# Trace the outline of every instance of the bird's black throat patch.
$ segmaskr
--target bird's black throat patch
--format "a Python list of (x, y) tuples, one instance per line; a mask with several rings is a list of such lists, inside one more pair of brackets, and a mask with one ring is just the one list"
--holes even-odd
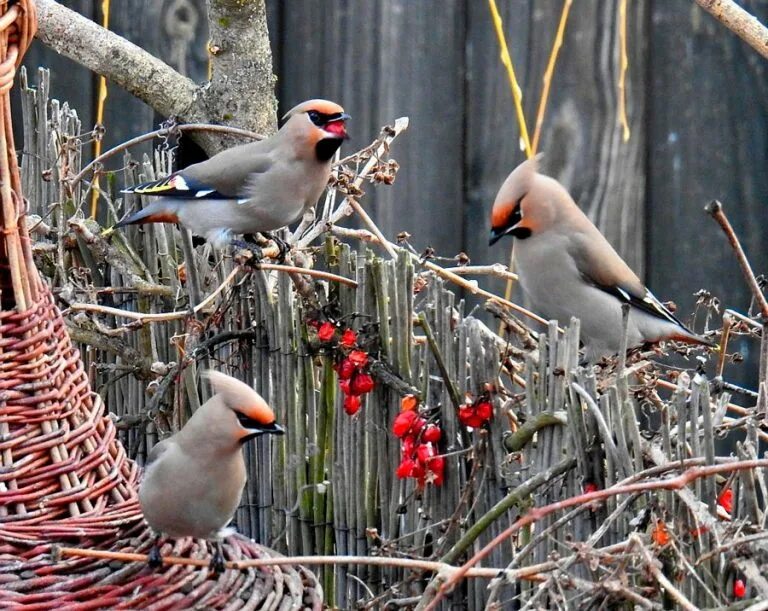
[(524, 227), (518, 227), (511, 230), (510, 233), (512, 235), (516, 238), (521, 240), (529, 238), (532, 234), (531, 229)]
[(344, 139), (339, 138), (324, 138), (317, 143), (316, 148), (316, 156), (319, 161), (324, 162), (330, 160), (341, 145)]

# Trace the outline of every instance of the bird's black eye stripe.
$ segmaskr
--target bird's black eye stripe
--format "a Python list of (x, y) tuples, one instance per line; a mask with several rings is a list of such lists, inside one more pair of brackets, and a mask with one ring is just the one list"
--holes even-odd
[(329, 123), (340, 119), (343, 113), (334, 113), (330, 114), (324, 113), (314, 110), (309, 110), (307, 114), (309, 118), (315, 126), (321, 127)]
[(513, 226), (522, 220), (522, 210), (521, 206), (522, 198), (520, 198), (516, 203), (509, 219), (508, 226)]

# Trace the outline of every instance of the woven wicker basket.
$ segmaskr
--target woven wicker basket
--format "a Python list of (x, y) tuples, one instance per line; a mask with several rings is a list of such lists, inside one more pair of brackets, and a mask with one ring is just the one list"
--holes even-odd
[[(13, 140), (9, 96), (16, 69), (37, 28), (33, 0), (20, 0), (13, 4), (0, 0), (0, 101), (2, 116), (0, 123), (0, 299), (0, 608), (49, 609), (160, 609), (321, 608), (322, 592), (313, 574), (301, 568), (275, 567), (226, 572), (212, 580), (207, 570), (177, 565), (154, 571), (142, 563), (125, 563), (93, 558), (57, 559), (55, 551), (58, 544), (125, 552), (146, 552), (152, 539), (141, 515), (136, 494), (139, 468), (128, 459), (99, 396), (92, 392), (77, 350), (72, 345), (61, 314), (33, 265)], [(241, 536), (229, 537), (224, 553), (231, 561), (268, 557), (273, 553)], [(204, 542), (182, 539), (163, 552), (183, 557), (208, 557)]]

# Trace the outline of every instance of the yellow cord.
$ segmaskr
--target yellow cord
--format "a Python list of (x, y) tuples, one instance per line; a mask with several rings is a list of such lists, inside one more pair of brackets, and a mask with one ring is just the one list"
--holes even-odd
[(619, 7), (619, 34), (620, 56), (620, 69), (618, 85), (618, 112), (619, 118), (622, 128), (622, 134), (624, 143), (630, 139), (630, 130), (626, 110), (626, 74), (628, 67), (627, 42), (627, 0), (621, 0)]
[(522, 104), (522, 92), (517, 81), (513, 65), (508, 49), (503, 30), (502, 21), (495, 0), (488, 0), (492, 18), (500, 47), (500, 58), (507, 71), (514, 100), (517, 118), (526, 155), (528, 159), (532, 158), (533, 154), (524, 115)]
[[(106, 79), (102, 74), (99, 78), (96, 118), (96, 123), (103, 126), (105, 101), (108, 93)], [(99, 174), (95, 173), (92, 185), (91, 198), (91, 209), (90, 214), (91, 218), (96, 218), (100, 191), (99, 182)], [(102, 0), (101, 6), (102, 12), (102, 27), (108, 30), (109, 24), (110, 0)], [(98, 157), (101, 153), (102, 147), (102, 139), (97, 137), (94, 141), (94, 158)]]
[(546, 69), (543, 78), (542, 90), (538, 107), (534, 132), (532, 148), (534, 156), (538, 150), (538, 146), (549, 94), (551, 83), (559, 52), (562, 45), (564, 33), (570, 9), (573, 0), (564, 0), (562, 10), (558, 27)]

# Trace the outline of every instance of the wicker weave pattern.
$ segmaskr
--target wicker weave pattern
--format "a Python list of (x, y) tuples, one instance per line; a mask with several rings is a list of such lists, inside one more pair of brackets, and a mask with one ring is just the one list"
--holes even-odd
[[(59, 560), (54, 550), (57, 543), (114, 551), (147, 553), (154, 539), (142, 518), (137, 498), (138, 468), (127, 456), (99, 396), (92, 392), (77, 349), (72, 346), (62, 317), (47, 286), (42, 283), (33, 264), (11, 128), (9, 95), (15, 70), (36, 29), (34, 0), (20, 0), (9, 8), (7, 0), (0, 2), (0, 609), (277, 609), (322, 608), (322, 590), (313, 574), (304, 568), (276, 567), (225, 572), (213, 581), (206, 570), (177, 565), (155, 570), (142, 563), (123, 563), (90, 558)], [(223, 553), (231, 560), (271, 557), (274, 553), (245, 538), (237, 535), (226, 540)], [(205, 541), (182, 539), (165, 546), (163, 553), (181, 557), (210, 557)]]
[(115, 441), (116, 431), (111, 420), (103, 416), (103, 406), (99, 396), (92, 393), (77, 350), (73, 348), (61, 317), (46, 289), (42, 289), (43, 299), (25, 312), (0, 312), (0, 450), (3, 468), (0, 472), (0, 512), (4, 531), (24, 536), (31, 525), (52, 519), (101, 514), (111, 505), (119, 506), (135, 498), (136, 465), (128, 461), (122, 446)]

